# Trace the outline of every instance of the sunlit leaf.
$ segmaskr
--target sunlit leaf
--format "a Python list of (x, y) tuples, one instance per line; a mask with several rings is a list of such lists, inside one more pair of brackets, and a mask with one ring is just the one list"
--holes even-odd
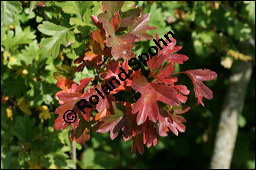
[(41, 23), (38, 27), (38, 30), (44, 34), (51, 36), (53, 37), (48, 38), (44, 38), (40, 43), (41, 48), (43, 48), (43, 55), (47, 57), (52, 56), (52, 57), (56, 57), (59, 53), (61, 43), (62, 44), (65, 46), (68, 46), (75, 42), (74, 34), (71, 30), (70, 32), (70, 28), (63, 27), (47, 21), (44, 21), (42, 25)]
[(9, 24), (15, 19), (16, 15), (22, 11), (22, 4), (18, 1), (1, 1), (1, 30), (3, 26), (4, 27), (8, 26), (8, 24)]

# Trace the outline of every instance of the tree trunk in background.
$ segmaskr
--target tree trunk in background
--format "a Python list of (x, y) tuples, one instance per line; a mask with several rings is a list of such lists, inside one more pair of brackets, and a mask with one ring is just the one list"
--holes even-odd
[(251, 78), (252, 70), (253, 66), (252, 62), (246, 62), (239, 60), (236, 67), (232, 73), (229, 81), (230, 84), (224, 100), (223, 107), (220, 117), (219, 125), (218, 130), (216, 136), (214, 150), (211, 162), (210, 169), (226, 169), (230, 168), (233, 152), (235, 145), (238, 129), (238, 122), (239, 114), (241, 114), (243, 110), (244, 102), (245, 97), (248, 84)]

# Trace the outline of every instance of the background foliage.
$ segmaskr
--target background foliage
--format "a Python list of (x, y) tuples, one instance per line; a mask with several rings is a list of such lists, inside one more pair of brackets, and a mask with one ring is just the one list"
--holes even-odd
[[(93, 72), (86, 70), (81, 73), (73, 73), (74, 60), (83, 53), (90, 38), (87, 34), (96, 27), (92, 24), (90, 16), (99, 14), (103, 8), (101, 2), (82, 2), (64, 1), (60, 2), (48, 1), (23, 1), (17, 2), (1, 1), (1, 152), (1, 168), (71, 168), (76, 167), (71, 157), (71, 143), (69, 139), (69, 128), (63, 131), (54, 131), (53, 125), (57, 115), (52, 114), (55, 108), (59, 106), (54, 96), (59, 89), (53, 76), (64, 74), (77, 81), (83, 77), (93, 75)], [(197, 106), (183, 116), (188, 120), (186, 133), (177, 136), (173, 135), (159, 138), (159, 142), (156, 146), (146, 150), (143, 156), (138, 154), (130, 155), (131, 141), (123, 142), (119, 136), (114, 140), (109, 139), (109, 134), (91, 133), (91, 140), (84, 145), (76, 145), (77, 151), (78, 166), (84, 168), (208, 168), (213, 149), (214, 139), (225, 92), (228, 86), (228, 79), (231, 71), (236, 65), (237, 60), (249, 60), (247, 55), (255, 56), (254, 48), (255, 34), (255, 2), (248, 2), (244, 1), (234, 2), (176, 2), (140, 1), (135, 4), (144, 9), (144, 13), (150, 13), (151, 18), (149, 24), (159, 28), (149, 32), (152, 36), (156, 33), (161, 36), (170, 30), (177, 36), (178, 45), (184, 46), (180, 52), (188, 56), (189, 60), (181, 66), (176, 65), (180, 71), (201, 68), (208, 68), (218, 73), (218, 79), (205, 84), (214, 92), (214, 98), (210, 101), (205, 100), (205, 107)], [(255, 71), (247, 91), (244, 110), (239, 119), (239, 130), (231, 168), (255, 168), (255, 106)], [(153, 45), (154, 41), (138, 42), (134, 50), (137, 55), (148, 50), (149, 46)], [(130, 1), (124, 5), (128, 8), (135, 3)], [(192, 83), (188, 88), (193, 89)], [(184, 77), (184, 81), (190, 81)]]

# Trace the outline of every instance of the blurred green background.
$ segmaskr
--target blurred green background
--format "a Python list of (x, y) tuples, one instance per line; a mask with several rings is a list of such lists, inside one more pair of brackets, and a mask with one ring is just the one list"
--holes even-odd
[[(63, 71), (69, 74), (70, 66), (76, 66), (73, 62), (86, 48), (86, 42), (89, 38), (88, 33), (94, 27), (89, 16), (98, 14), (101, 9), (101, 2), (82, 2), (84, 9), (83, 16), (79, 16), (80, 13), (73, 9), (73, 2), (69, 1), (56, 2), (52, 1), (1, 1), (1, 168), (75, 168), (71, 155), (72, 150), (69, 135), (70, 127), (62, 131), (55, 131), (53, 125), (57, 115), (52, 114), (59, 105), (54, 96), (60, 90), (57, 86), (53, 75), (56, 71), (55, 66), (63, 66), (68, 69)], [(214, 145), (214, 141), (222, 107), (224, 96), (229, 86), (229, 78), (239, 59), (247, 62), (249, 56), (255, 57), (255, 2), (245, 1), (231, 1), (227, 2), (213, 1), (206, 2), (178, 1), (142, 1), (134, 2), (130, 1), (125, 4), (127, 7), (135, 4), (151, 16), (149, 25), (159, 27), (149, 32), (152, 36), (156, 33), (161, 37), (170, 30), (177, 36), (177, 45), (184, 47), (178, 53), (187, 55), (190, 59), (182, 65), (177, 65), (177, 71), (205, 68), (215, 71), (218, 75), (217, 79), (205, 84), (212, 89), (215, 97), (211, 100), (204, 100), (206, 107), (197, 106), (185, 114), (187, 131), (176, 136), (171, 133), (166, 137), (159, 137), (159, 142), (156, 146), (145, 150), (144, 156), (137, 153), (130, 156), (132, 141), (124, 142), (120, 136), (112, 141), (107, 134), (91, 133), (91, 140), (82, 146), (77, 144), (77, 166), (81, 168), (209, 168)], [(234, 154), (232, 159), (231, 168), (255, 168), (255, 72), (253, 68), (252, 76), (247, 90), (243, 112), (239, 119), (239, 129)], [(50, 21), (63, 30), (62, 34), (50, 34), (39, 28), (43, 21)], [(139, 42), (134, 51), (137, 55), (146, 51), (155, 42), (150, 41), (146, 42)], [(181, 84), (186, 84), (190, 90), (194, 89), (191, 82), (186, 77), (179, 76)], [(85, 69), (84, 73), (75, 73), (75, 81), (86, 75), (91, 75), (89, 71)], [(188, 105), (193, 106), (195, 99), (191, 94)], [(72, 45), (66, 44), (65, 39), (74, 40)]]

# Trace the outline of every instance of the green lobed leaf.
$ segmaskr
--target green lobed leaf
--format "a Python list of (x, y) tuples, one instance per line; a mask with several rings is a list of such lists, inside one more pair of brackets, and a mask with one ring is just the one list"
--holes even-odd
[(2, 45), (7, 49), (5, 50), (9, 50), (13, 52), (14, 52), (18, 45), (24, 44), (28, 44), (32, 42), (32, 40), (36, 38), (35, 31), (31, 31), (30, 28), (31, 27), (26, 27), (23, 31), (22, 28), (19, 26), (15, 26), (15, 36), (14, 33), (12, 30), (10, 30), (7, 32), (7, 36), (6, 40), (2, 42)]
[(15, 57), (18, 59), (25, 62), (25, 65), (27, 65), (31, 64), (34, 60), (38, 61), (41, 55), (42, 51), (42, 49), (38, 47), (37, 41), (35, 40), (28, 45), (30, 46), (25, 46), (25, 49), (23, 49), (22, 48), (21, 53), (20, 53)]
[(70, 28), (63, 27), (47, 21), (44, 22), (38, 26), (38, 30), (43, 33), (53, 37), (47, 38), (43, 38), (40, 44), (43, 49), (43, 56), (48, 56), (52, 55), (52, 57), (56, 57), (59, 53), (61, 43), (62, 44), (66, 46), (70, 45), (70, 44), (74, 43), (75, 39), (74, 34), (71, 30), (70, 32)]
[(1, 27), (5, 27), (13, 21), (17, 14), (21, 12), (22, 10), (22, 4), (18, 1), (1, 1)]
[(102, 14), (102, 2), (94, 1), (93, 2), (94, 8), (92, 10), (92, 15), (98, 16), (96, 15), (99, 15), (101, 12)]
[(76, 25), (85, 26), (96, 27), (88, 22), (87, 24), (87, 22), (83, 22), (81, 19), (77, 18), (75, 18), (71, 17), (70, 20), (70, 22)]
[(27, 115), (23, 115), (25, 116), (18, 116), (15, 121), (15, 123), (11, 130), (11, 133), (15, 136), (22, 142), (26, 142), (30, 141), (37, 135), (39, 130), (38, 127), (34, 127), (36, 120), (34, 118), (30, 119), (31, 118)]
[(44, 34), (51, 36), (59, 36), (64, 34), (69, 31), (69, 28), (63, 27), (55, 24), (48, 21), (44, 21), (43, 23), (38, 26), (38, 30)]
[(70, 14), (74, 14), (78, 16), (81, 19), (83, 19), (84, 15), (88, 9), (90, 9), (91, 4), (92, 6), (92, 2), (90, 1), (68, 1), (64, 3), (62, 7), (63, 7), (62, 10), (66, 13)]

